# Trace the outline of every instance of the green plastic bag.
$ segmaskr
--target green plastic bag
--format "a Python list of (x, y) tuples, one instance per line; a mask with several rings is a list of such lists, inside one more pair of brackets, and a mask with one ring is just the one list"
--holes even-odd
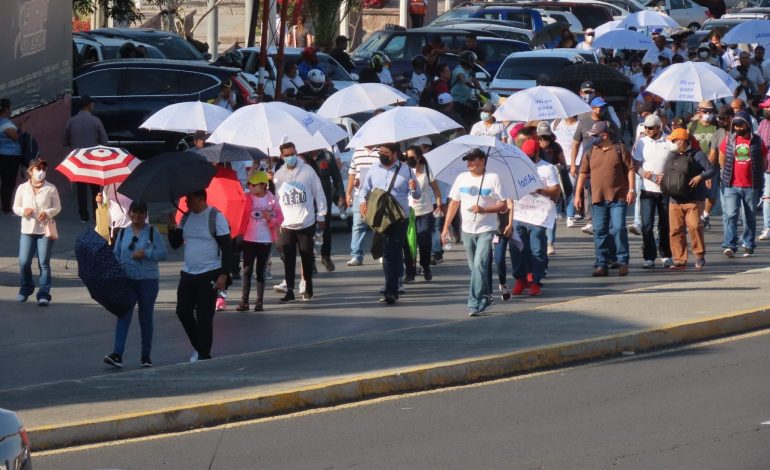
[(407, 231), (407, 241), (412, 261), (416, 265), (417, 242), (416, 223), (416, 217), (414, 209), (410, 207), (409, 212), (409, 221)]

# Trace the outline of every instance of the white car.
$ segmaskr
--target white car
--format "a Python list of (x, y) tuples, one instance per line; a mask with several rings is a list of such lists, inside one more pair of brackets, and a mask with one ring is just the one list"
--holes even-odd
[(536, 81), (540, 75), (545, 75), (552, 79), (556, 77), (562, 68), (569, 65), (586, 62), (579, 51), (572, 49), (545, 49), (513, 53), (507, 57), (500, 67), (490, 86), (490, 90), (502, 97), (506, 97), (518, 91), (536, 86)]
[(644, 4), (646, 8), (657, 10), (656, 6), (660, 6), (666, 11), (662, 11), (669, 15), (678, 23), (682, 26), (692, 30), (697, 31), (711, 15), (708, 9), (690, 0), (645, 0)]

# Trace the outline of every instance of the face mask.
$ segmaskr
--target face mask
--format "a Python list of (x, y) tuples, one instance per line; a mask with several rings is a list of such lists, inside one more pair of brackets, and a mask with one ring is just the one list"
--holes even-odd
[(747, 127), (740, 130), (736, 129), (735, 132), (739, 135), (744, 137), (749, 135), (750, 133), (750, 131), (748, 127)]
[(583, 96), (583, 100), (587, 103), (590, 103), (595, 97), (595, 95), (591, 93), (590, 93)]
[(408, 166), (412, 168), (416, 168), (417, 164), (417, 159), (415, 158), (407, 158), (407, 162)]
[(701, 121), (703, 121), (705, 123), (711, 122), (713, 118), (714, 115), (711, 113), (703, 113), (701, 116)]
[(590, 143), (591, 146), (595, 146), (599, 145), (602, 141), (603, 140), (601, 136), (597, 135), (592, 137)]
[(390, 156), (384, 155), (380, 155), (379, 158), (380, 163), (383, 165), (388, 165), (391, 163)]
[(285, 163), (288, 167), (295, 167), (297, 164), (298, 160), (298, 156), (296, 155), (292, 155), (290, 156), (286, 156), (283, 158)]
[(675, 152), (679, 151), (678, 150), (678, 145), (675, 143), (671, 141), (668, 142), (668, 147), (670, 151)]
[(46, 173), (44, 170), (34, 170), (33, 173), (33, 179), (37, 182), (41, 182), (45, 179)]
[(488, 120), (490, 118), (490, 114), (487, 112), (481, 112), (480, 115), (481, 120), (484, 121)]

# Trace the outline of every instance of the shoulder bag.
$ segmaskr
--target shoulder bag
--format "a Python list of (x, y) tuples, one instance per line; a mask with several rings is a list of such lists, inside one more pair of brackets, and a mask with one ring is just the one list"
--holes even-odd
[(396, 199), (391, 193), (393, 187), (400, 170), (401, 164), (399, 164), (390, 183), (387, 191), (377, 188), (372, 190), (367, 201), (367, 212), (365, 221), (374, 232), (381, 234), (385, 232), (392, 224), (405, 222), (407, 218), (402, 208)]

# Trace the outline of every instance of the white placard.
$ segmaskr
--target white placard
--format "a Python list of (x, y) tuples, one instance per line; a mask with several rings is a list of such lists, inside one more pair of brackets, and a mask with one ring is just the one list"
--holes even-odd
[(555, 205), (553, 201), (548, 197), (533, 193), (526, 196), (519, 200), (513, 200), (514, 207), (513, 218), (514, 220), (548, 228), (552, 228), (555, 224), (556, 214)]

